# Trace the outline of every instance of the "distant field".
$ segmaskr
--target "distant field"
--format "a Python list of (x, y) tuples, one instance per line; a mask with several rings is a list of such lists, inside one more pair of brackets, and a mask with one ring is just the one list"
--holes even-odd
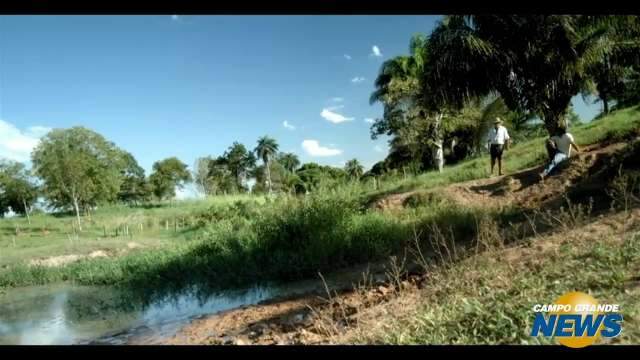
[[(134, 207), (116, 205), (98, 208), (89, 218), (82, 217), (83, 232), (76, 231), (76, 218), (73, 214), (65, 215), (35, 214), (31, 216), (31, 225), (22, 217), (0, 219), (0, 268), (35, 259), (75, 254), (84, 255), (100, 250), (117, 252), (131, 247), (150, 248), (157, 248), (188, 240), (191, 236), (188, 230), (194, 222), (193, 214), (204, 211), (212, 206), (229, 204), (238, 201), (251, 201), (264, 204), (265, 196), (239, 195), (229, 195), (212, 197), (205, 199), (176, 201), (146, 206)], [(126, 246), (132, 242), (136, 245)]]

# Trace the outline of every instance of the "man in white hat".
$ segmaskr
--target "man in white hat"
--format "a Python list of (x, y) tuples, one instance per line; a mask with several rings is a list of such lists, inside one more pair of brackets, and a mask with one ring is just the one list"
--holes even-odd
[(496, 159), (498, 163), (499, 175), (502, 175), (502, 158), (503, 150), (509, 148), (510, 138), (507, 130), (502, 124), (502, 120), (497, 116), (494, 122), (494, 127), (490, 129), (488, 139), (488, 143), (491, 156), (491, 175), (493, 175)]

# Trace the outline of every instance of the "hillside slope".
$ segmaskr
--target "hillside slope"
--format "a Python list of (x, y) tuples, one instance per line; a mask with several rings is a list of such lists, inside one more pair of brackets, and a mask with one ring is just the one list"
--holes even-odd
[[(638, 195), (640, 182), (632, 176), (625, 185), (628, 190), (625, 208), (611, 208), (611, 184), (623, 174), (632, 175), (639, 169), (640, 141), (593, 145), (587, 148), (544, 182), (536, 181), (540, 166), (500, 177), (463, 182), (437, 188), (391, 195), (377, 205), (385, 211), (402, 209), (413, 195), (426, 194), (443, 197), (460, 205), (474, 207), (514, 207), (523, 212), (535, 211), (544, 220), (543, 208), (549, 210), (546, 220), (555, 225), (543, 233), (536, 233), (536, 224), (531, 225), (533, 230), (516, 242), (507, 244), (503, 235), (506, 230), (495, 231), (496, 222), (477, 226), (476, 249), (459, 256), (449, 256), (445, 266), (424, 263), (422, 271), (388, 267), (386, 283), (365, 281), (350, 291), (342, 291), (321, 297), (316, 293), (237, 309), (196, 320), (174, 337), (160, 342), (174, 344), (292, 344), (387, 343), (495, 343), (514, 344), (548, 342), (548, 340), (530, 338), (527, 333), (533, 318), (529, 310), (532, 303), (549, 302), (569, 290), (592, 292), (597, 299), (621, 304), (625, 321), (623, 335), (613, 340), (614, 343), (637, 343), (640, 339), (640, 214)], [(564, 203), (565, 195), (585, 204), (587, 194), (599, 202), (592, 213), (578, 206)], [(133, 343), (148, 343), (149, 339), (137, 339)]]

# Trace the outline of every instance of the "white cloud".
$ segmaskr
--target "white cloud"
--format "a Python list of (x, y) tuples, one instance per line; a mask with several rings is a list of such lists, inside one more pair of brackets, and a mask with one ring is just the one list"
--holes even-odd
[(340, 97), (333, 97), (331, 100), (331, 101), (336, 102), (343, 102), (344, 100), (344, 98)]
[(295, 126), (291, 125), (293, 124), (287, 123), (289, 122), (285, 120), (283, 123), (283, 126), (287, 129), (291, 130), (295, 130)]
[(366, 118), (365, 117), (364, 122), (371, 124), (372, 124), (376, 121), (372, 118)]
[(335, 111), (341, 109), (345, 107), (344, 105), (333, 105), (335, 106), (331, 106), (324, 108), (327, 110), (331, 111)]
[(320, 157), (325, 157), (334, 156), (342, 154), (342, 150), (336, 148), (332, 148), (321, 146), (317, 140), (313, 140), (309, 139), (310, 140), (304, 140), (301, 145), (305, 152), (311, 156)]
[(380, 145), (376, 145), (374, 148), (375, 151), (380, 153), (384, 152), (383, 148)]
[(177, 15), (172, 15), (171, 18), (174, 22), (175, 21), (179, 20), (179, 16)]
[(331, 110), (335, 110), (335, 106), (334, 108), (324, 108), (320, 114), (322, 117), (328, 121), (336, 124), (348, 121), (351, 121), (355, 119), (352, 117), (345, 117), (344, 115), (337, 113)]
[(351, 80), (352, 83), (359, 83), (364, 81), (366, 79), (363, 77), (359, 77), (357, 76), (352, 79)]
[(344, 54), (344, 58), (348, 60), (351, 60), (352, 58), (350, 55), (346, 54)]
[(41, 137), (51, 130), (50, 128), (41, 126), (33, 126), (28, 128), (24, 131), (19, 129), (14, 125), (6, 121), (0, 120), (0, 158), (6, 158), (21, 162), (25, 162), (29, 161), (31, 152), (37, 145)]
[(375, 44), (372, 48), (372, 54), (370, 55), (377, 57), (382, 57), (382, 54), (380, 48), (376, 45)]

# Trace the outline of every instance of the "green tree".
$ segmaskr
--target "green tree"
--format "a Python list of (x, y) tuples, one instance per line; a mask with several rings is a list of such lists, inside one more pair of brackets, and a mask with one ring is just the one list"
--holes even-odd
[(364, 167), (360, 164), (358, 160), (354, 158), (346, 162), (344, 169), (348, 176), (352, 179), (358, 179), (362, 176), (364, 171)]
[(304, 163), (296, 172), (296, 173), (304, 184), (307, 190), (315, 190), (319, 185), (325, 175), (322, 168), (319, 164), (315, 163)]
[(315, 191), (323, 187), (329, 188), (346, 181), (347, 175), (343, 169), (326, 166), (322, 166), (316, 163), (304, 163), (296, 172), (296, 174), (304, 185), (304, 191)]
[(603, 105), (603, 114), (608, 114), (610, 101), (623, 99), (629, 80), (634, 74), (635, 69), (640, 63), (640, 18), (636, 16), (618, 16), (605, 16), (606, 21), (600, 30), (599, 40), (602, 45), (599, 49), (600, 53), (596, 60), (589, 63), (586, 71), (595, 83), (593, 87), (585, 89), (582, 95), (596, 95)]
[(175, 188), (182, 188), (184, 184), (192, 181), (191, 173), (187, 169), (188, 166), (175, 157), (171, 157), (163, 160), (153, 163), (153, 171), (149, 178), (149, 182), (152, 187), (154, 195), (159, 199), (171, 199), (175, 197)]
[(79, 229), (82, 230), (80, 219), (80, 209), (84, 210), (88, 213), (91, 207), (101, 202), (110, 202), (116, 199), (122, 180), (121, 172), (124, 166), (122, 151), (99, 134), (83, 127), (75, 127), (68, 129), (55, 129), (45, 135), (32, 153), (32, 160), (34, 172), (43, 182), (42, 190), (49, 203), (56, 208), (74, 208)]
[[(295, 183), (296, 179), (295, 180), (296, 175), (289, 172), (279, 161), (270, 161), (268, 172), (265, 168), (266, 164), (261, 165), (256, 167), (252, 173), (253, 177), (257, 181), (252, 190), (252, 191), (257, 193), (264, 192), (290, 192), (291, 188)], [(270, 177), (270, 180), (266, 178), (268, 173)], [(271, 184), (271, 189), (268, 185)]]
[(286, 170), (293, 173), (300, 166), (300, 162), (298, 157), (296, 154), (292, 153), (279, 153), (277, 160), (279, 163), (283, 165)]
[(440, 90), (432, 92), (430, 98), (437, 102), (459, 108), (471, 97), (481, 97), (497, 91), (511, 110), (528, 111), (538, 116), (544, 121), (545, 127), (550, 134), (555, 134), (557, 128), (564, 124), (571, 98), (590, 86), (592, 82), (587, 70), (602, 59), (603, 51), (612, 45), (610, 41), (603, 41), (608, 26), (607, 17), (547, 15), (479, 15), (467, 16), (457, 15), (447, 17), (433, 30), (427, 45), (430, 54), (428, 68), (423, 80), (427, 87)]
[(209, 175), (209, 180), (213, 190), (211, 194), (216, 194), (221, 193), (225, 194), (234, 193), (237, 191), (237, 179), (229, 168), (228, 163), (228, 159), (220, 155), (218, 158), (210, 162)]
[(245, 186), (246, 178), (250, 171), (255, 167), (256, 161), (254, 154), (248, 151), (245, 146), (235, 141), (222, 156), (226, 159), (226, 164), (229, 170), (233, 175), (236, 182), (236, 188), (241, 191), (246, 190)]
[(124, 163), (124, 167), (122, 171), (122, 183), (118, 195), (118, 199), (123, 202), (137, 204), (149, 200), (151, 193), (151, 189), (145, 177), (144, 169), (140, 167), (133, 155), (125, 151), (124, 151), (122, 155)]
[[(370, 103), (381, 102), (384, 107), (383, 117), (375, 121), (371, 128), (373, 140), (380, 134), (393, 135), (390, 154), (392, 158), (402, 159), (403, 163), (420, 161), (425, 165), (434, 164), (440, 172), (444, 164), (444, 144), (449, 132), (455, 128), (455, 119), (460, 117), (459, 112), (452, 112), (448, 103), (436, 94), (442, 91), (441, 84), (432, 82), (425, 75), (432, 71), (433, 60), (427, 38), (421, 35), (412, 36), (409, 48), (410, 56), (399, 56), (384, 63), (375, 82), (376, 90), (371, 94)], [(429, 154), (432, 159), (426, 161)]]
[(633, 66), (624, 80), (624, 88), (621, 93), (615, 98), (616, 104), (612, 107), (615, 109), (627, 107), (640, 103), (640, 66)]
[(266, 174), (269, 192), (270, 194), (272, 191), (272, 184), (269, 164), (272, 158), (274, 157), (278, 150), (278, 145), (275, 139), (271, 138), (267, 136), (262, 136), (264, 137), (259, 138), (255, 150), (255, 152), (259, 158), (263, 161)]
[(212, 176), (211, 178), (210, 170), (213, 165), (213, 159), (209, 156), (205, 157), (201, 157), (196, 159), (194, 166), (192, 177), (198, 191), (206, 195), (211, 195), (215, 194), (215, 184), (212, 183)]
[(10, 161), (2, 161), (0, 164), (0, 215), (3, 216), (10, 208), (15, 212), (26, 216), (29, 223), (31, 223), (29, 213), (31, 208), (36, 201), (38, 196), (38, 187), (34, 183), (29, 171), (27, 171), (22, 163)]

